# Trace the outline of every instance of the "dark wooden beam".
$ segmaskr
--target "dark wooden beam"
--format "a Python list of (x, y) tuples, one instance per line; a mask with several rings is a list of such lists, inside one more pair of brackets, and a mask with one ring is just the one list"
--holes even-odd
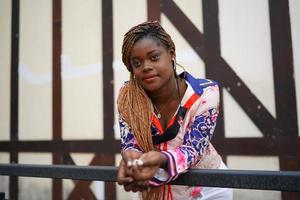
[[(97, 199), (93, 192), (91, 191), (90, 187), (91, 181), (84, 181), (78, 180), (80, 181), (74, 180), (73, 181), (75, 186), (69, 195), (67, 199), (71, 200), (76, 198), (77, 199), (88, 199), (95, 200)], [(65, 154), (64, 156), (68, 161), (68, 162), (73, 164), (71, 165), (76, 165), (76, 164), (71, 157), (70, 154)], [(94, 157), (92, 163), (95, 159), (95, 157)]]
[(295, 156), (299, 154), (300, 150), (300, 137), (282, 136), (276, 136), (268, 138), (267, 137), (261, 138), (226, 138), (223, 140), (215, 140), (213, 144), (219, 152), (223, 155), (239, 155), (262, 156), (283, 156), (288, 155)]
[[(77, 198), (82, 199), (96, 199), (96, 198), (93, 192), (89, 188), (92, 182), (93, 181), (78, 181), (75, 185), (74, 189), (73, 189), (68, 198), (69, 200)], [(96, 154), (89, 165), (91, 166), (95, 166), (99, 165), (104, 166), (109, 166), (114, 165), (115, 160), (114, 159), (114, 155), (108, 154)], [(105, 198), (103, 199), (109, 199), (111, 200), (116, 199), (116, 191), (115, 184), (113, 183), (105, 182)]]
[(54, 141), (0, 141), (0, 152), (38, 152), (58, 152), (62, 153), (69, 152), (85, 152), (106, 153), (119, 153), (121, 147), (120, 140), (116, 140), (108, 142), (101, 140), (52, 140)]
[[(12, 0), (11, 3), (12, 16), (11, 21), (11, 63), (10, 98), (10, 141), (18, 141), (19, 135), (18, 137), (19, 121), (19, 78), (18, 74), (19, 58), (19, 39), (20, 31), (19, 33), (20, 21), (20, 0)], [(18, 182), (18, 177), (14, 176), (9, 176), (9, 199), (18, 199), (18, 189), (19, 191)], [(10, 163), (18, 163), (18, 153), (12, 149), (10, 152)]]
[[(219, 15), (218, 0), (202, 0), (203, 10), (203, 22), (204, 30), (203, 39), (204, 53), (203, 57), (205, 64), (206, 78), (214, 80), (218, 80), (216, 76), (215, 78), (215, 74), (218, 74), (218, 68), (215, 57), (220, 57), (220, 44)], [(214, 135), (213, 140), (219, 140), (225, 138), (224, 121), (223, 98), (223, 93), (222, 86), (220, 86), (220, 107), (218, 120)]]
[(297, 136), (298, 134), (297, 108), (294, 76), (293, 55), (291, 33), (291, 29), (289, 7), (289, 0), (269, 0), (270, 27), (271, 33), (272, 54), (273, 72), (275, 92), (276, 113), (277, 123), (283, 128), (284, 132), (282, 134)]
[(102, 0), (102, 26), (103, 36), (102, 41), (103, 45), (102, 47), (103, 53), (102, 57), (103, 61), (103, 71), (102, 75), (103, 79), (103, 111), (104, 141), (114, 141), (114, 128), (113, 130), (114, 124), (114, 84), (113, 79), (114, 81), (113, 70), (113, 12), (112, 1), (108, 0)]
[(151, 21), (156, 20), (160, 21), (161, 10), (160, 9), (160, 0), (147, 0), (147, 10), (148, 20)]
[(17, 1), (12, 1), (12, 5), (11, 38), (11, 67), (10, 88), (10, 139), (13, 141), (17, 141), (19, 137), (18, 138), (19, 120), (19, 78), (18, 74), (19, 58), (19, 36), (20, 12), (20, 4), (19, 0), (15, 0)]
[[(300, 152), (300, 137), (282, 136), (276, 136), (268, 138), (267, 137), (261, 138), (226, 138), (223, 140), (215, 140), (214, 143), (220, 153), (227, 155), (264, 155), (268, 156), (298, 155), (298, 152)], [(103, 141), (89, 140), (71, 140), (67, 141), (15, 141), (17, 142), (9, 141), (0, 141), (0, 152), (13, 152), (11, 151), (20, 152), (55, 152), (58, 150), (62, 153), (74, 152), (91, 153), (102, 153), (115, 154), (120, 153), (120, 141), (116, 140), (109, 143)]]
[[(53, 64), (52, 73), (52, 134), (53, 140), (61, 140), (62, 136), (62, 91), (61, 68), (62, 43), (62, 4), (61, 0), (52, 0), (52, 30), (53, 34), (52, 35), (52, 60)], [(53, 179), (52, 184), (52, 200), (62, 200), (62, 193), (63, 195), (62, 186), (62, 179)], [(58, 149), (53, 154), (53, 164), (62, 164), (62, 156)]]
[[(300, 157), (299, 155), (297, 156), (284, 156), (280, 157), (280, 170), (285, 171), (299, 171), (300, 169)], [(282, 200), (299, 200), (300, 198), (300, 192), (282, 192)]]
[(61, 69), (61, 65), (62, 43), (62, 4), (61, 0), (53, 0), (52, 15), (53, 34), (52, 57), (53, 66), (52, 73), (52, 110), (52, 122), (53, 136), (53, 140), (61, 140), (62, 136), (62, 90)]

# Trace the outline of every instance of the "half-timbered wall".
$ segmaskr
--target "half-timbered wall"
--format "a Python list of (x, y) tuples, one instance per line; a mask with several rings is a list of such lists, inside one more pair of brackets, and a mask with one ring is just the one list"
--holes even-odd
[[(296, 0), (128, 0), (0, 0), (0, 163), (10, 163), (96, 165), (117, 165), (120, 158), (120, 143), (118, 129), (116, 107), (116, 98), (122, 82), (128, 79), (128, 73), (121, 61), (121, 46), (124, 33), (131, 27), (146, 20), (159, 20), (175, 41), (177, 53), (177, 61), (195, 76), (217, 80), (221, 85), (221, 112), (213, 140), (215, 146), (230, 168), (237, 169), (281, 170), (300, 170), (300, 141), (299, 137), (300, 111), (300, 1)], [(32, 178), (0, 177), (0, 192), (4, 192), (12, 199), (127, 199), (136, 198), (134, 193), (124, 193), (121, 187), (114, 183)], [(234, 190), (234, 199), (300, 199), (299, 194), (270, 191)]]

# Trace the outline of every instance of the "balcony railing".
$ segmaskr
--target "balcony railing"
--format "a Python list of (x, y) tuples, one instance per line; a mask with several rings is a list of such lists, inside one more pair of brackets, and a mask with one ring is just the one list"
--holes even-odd
[[(239, 188), (244, 189), (273, 190), (295, 192), (300, 192), (300, 171), (271, 171), (249, 170), (236, 170), (202, 169), (191, 169), (186, 173), (181, 175), (174, 181), (169, 184), (176, 185), (188, 185), (193, 186), (198, 185), (212, 187)], [(118, 168), (113, 166), (85, 166), (63, 165), (41, 165), (19, 164), (0, 164), (0, 175), (11, 176), (36, 177), (82, 180), (95, 180), (109, 182), (115, 182), (117, 179), (117, 172)]]

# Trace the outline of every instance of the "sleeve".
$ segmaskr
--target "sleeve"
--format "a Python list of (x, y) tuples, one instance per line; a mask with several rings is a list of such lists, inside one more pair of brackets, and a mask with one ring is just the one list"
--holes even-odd
[(218, 87), (214, 86), (213, 90), (209, 90), (201, 99), (194, 117), (191, 116), (192, 121), (190, 127), (185, 134), (183, 139), (183, 143), (175, 149), (171, 150), (161, 151), (166, 156), (168, 165), (166, 170), (159, 170), (157, 174), (154, 177), (151, 182), (152, 185), (158, 185), (169, 182), (177, 178), (179, 174), (184, 173), (188, 169), (199, 161), (204, 153), (206, 148), (211, 140), (216, 124), (218, 114), (219, 98), (219, 94)]
[(135, 139), (133, 134), (127, 123), (119, 116), (120, 135), (121, 137), (121, 151), (125, 151), (131, 149), (129, 150), (134, 150), (138, 152), (142, 152), (142, 151), (139, 147), (137, 143), (136, 139)]

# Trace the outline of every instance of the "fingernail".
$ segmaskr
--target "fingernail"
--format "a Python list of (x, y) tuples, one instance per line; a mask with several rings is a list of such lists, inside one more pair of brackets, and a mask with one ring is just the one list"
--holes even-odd
[(133, 164), (134, 166), (138, 165), (138, 159), (136, 159), (132, 162), (132, 166)]
[(138, 159), (137, 164), (139, 166), (143, 166), (144, 162), (140, 159)]
[(132, 166), (132, 161), (128, 161), (127, 164), (127, 166)]

